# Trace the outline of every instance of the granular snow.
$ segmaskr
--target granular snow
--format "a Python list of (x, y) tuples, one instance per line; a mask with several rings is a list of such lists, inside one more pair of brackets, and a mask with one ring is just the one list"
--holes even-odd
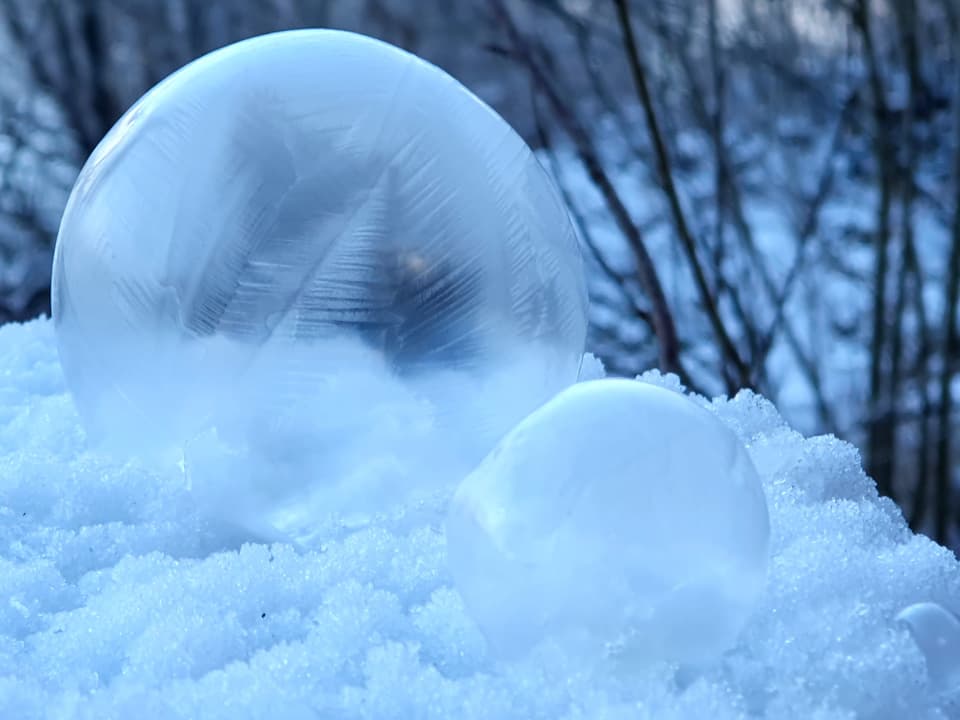
[[(771, 403), (750, 392), (702, 403), (743, 440), (763, 482), (770, 518), (771, 553), (766, 587), (736, 646), (716, 662), (693, 671), (663, 662), (625, 675), (570, 655), (548, 640), (512, 662), (495, 661), (449, 580), (442, 520), (453, 487), (398, 504), (362, 525), (331, 524), (312, 550), (257, 543), (240, 531), (215, 525), (199, 514), (180, 467), (117, 460), (89, 448), (62, 380), (49, 321), (0, 327), (0, 718), (483, 718), (700, 719), (704, 718), (909, 719), (960, 717), (959, 693), (932, 684), (922, 651), (897, 612), (916, 602), (934, 602), (953, 612), (960, 608), (960, 569), (951, 551), (910, 532), (893, 502), (879, 498), (852, 446), (830, 437), (803, 438), (784, 423)], [(652, 373), (643, 379), (683, 392), (676, 379)]]

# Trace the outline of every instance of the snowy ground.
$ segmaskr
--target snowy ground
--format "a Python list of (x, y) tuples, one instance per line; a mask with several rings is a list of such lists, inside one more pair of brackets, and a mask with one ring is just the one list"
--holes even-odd
[(714, 664), (696, 671), (664, 665), (624, 674), (582, 662), (545, 643), (511, 664), (495, 662), (449, 581), (442, 527), (448, 493), (391, 511), (366, 527), (333, 530), (316, 551), (246, 542), (240, 535), (210, 526), (196, 514), (181, 473), (111, 460), (88, 450), (57, 362), (50, 322), (0, 327), (0, 718), (78, 717), (101, 718), (658, 718), (960, 718), (958, 698), (933, 693), (923, 656), (908, 631), (892, 619), (903, 606), (927, 600), (960, 610), (960, 570), (952, 553), (909, 531), (896, 507), (878, 498), (852, 447), (828, 437), (804, 439), (786, 426), (770, 403), (748, 393), (709, 405), (745, 442), (763, 481), (770, 512), (772, 553), (767, 587), (737, 646)]

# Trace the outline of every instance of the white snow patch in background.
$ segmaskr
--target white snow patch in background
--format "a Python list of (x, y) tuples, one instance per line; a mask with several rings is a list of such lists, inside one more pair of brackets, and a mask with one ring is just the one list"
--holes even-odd
[[(785, 425), (772, 405), (750, 392), (704, 404), (745, 442), (763, 482), (770, 513), (771, 555), (766, 589), (737, 646), (712, 666), (686, 673), (667, 663), (627, 676), (609, 673), (546, 642), (509, 665), (491, 660), (483, 638), (450, 585), (442, 526), (448, 492), (392, 509), (362, 528), (333, 527), (319, 549), (305, 552), (283, 544), (261, 545), (205, 523), (196, 513), (181, 472), (114, 460), (89, 450), (61, 376), (49, 321), (0, 328), (0, 718), (611, 718), (960, 718), (959, 698), (932, 686), (920, 647), (896, 613), (914, 602), (935, 602), (954, 612), (960, 607), (960, 570), (951, 552), (909, 531), (894, 504), (878, 498), (854, 448), (831, 437), (803, 438)], [(645, 378), (679, 390), (672, 379), (651, 375)]]

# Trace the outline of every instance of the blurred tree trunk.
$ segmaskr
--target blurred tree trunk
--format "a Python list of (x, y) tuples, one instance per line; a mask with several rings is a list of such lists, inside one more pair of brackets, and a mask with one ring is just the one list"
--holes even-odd
[(931, 409), (928, 366), (930, 346), (924, 295), (924, 280), (917, 255), (914, 225), (914, 215), (919, 159), (915, 122), (915, 109), (919, 107), (924, 84), (921, 71), (918, 41), (918, 13), (917, 0), (898, 0), (895, 4), (900, 41), (906, 64), (908, 89), (903, 121), (904, 171), (900, 175), (901, 205), (900, 221), (901, 267), (897, 287), (894, 333), (891, 343), (892, 364), (889, 394), (898, 410), (892, 414), (891, 446), (899, 448), (900, 440), (897, 434), (901, 416), (904, 357), (904, 326), (906, 322), (908, 285), (912, 287), (913, 307), (916, 319), (918, 337), (916, 359), (916, 391), (921, 396), (917, 441), (915, 471), (916, 483), (909, 496), (911, 528), (921, 528), (925, 520), (929, 483), (930, 425)]
[(880, 62), (873, 38), (872, 13), (868, 0), (856, 0), (852, 9), (853, 21), (859, 32), (863, 46), (864, 61), (867, 68), (873, 111), (874, 154), (878, 173), (878, 196), (874, 234), (873, 302), (869, 370), (867, 433), (867, 470), (877, 483), (879, 491), (884, 495), (893, 496), (892, 471), (894, 458), (893, 437), (893, 400), (889, 395), (889, 383), (883, 374), (889, 371), (888, 310), (887, 289), (890, 258), (890, 222), (895, 166), (895, 156), (891, 138), (890, 115), (887, 104)]
[[(935, 488), (935, 537), (941, 544), (948, 541), (952, 501), (953, 458), (952, 447), (953, 382), (955, 378), (960, 347), (957, 324), (960, 295), (960, 68), (955, 68), (956, 78), (956, 92), (954, 100), (955, 139), (953, 177), (955, 197), (950, 251), (944, 290), (943, 342), (942, 365), (939, 387), (939, 395), (937, 449), (937, 472)], [(954, 26), (954, 37), (960, 42), (960, 30)]]

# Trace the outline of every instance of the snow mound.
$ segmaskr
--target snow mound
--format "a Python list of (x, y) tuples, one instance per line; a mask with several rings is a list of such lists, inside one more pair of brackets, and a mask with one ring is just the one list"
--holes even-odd
[[(694, 670), (663, 662), (621, 673), (573, 655), (548, 639), (511, 661), (496, 661), (450, 580), (442, 522), (453, 487), (394, 505), (366, 524), (330, 523), (315, 550), (255, 543), (240, 531), (211, 525), (198, 513), (181, 468), (118, 460), (90, 449), (63, 381), (49, 321), (0, 328), (0, 718), (23, 718), (590, 718), (722, 719), (727, 718), (960, 718), (956, 694), (944, 693), (928, 673), (923, 650), (897, 613), (913, 603), (936, 603), (950, 611), (960, 610), (960, 569), (951, 552), (908, 530), (896, 506), (878, 497), (853, 448), (830, 437), (803, 438), (785, 425), (772, 405), (750, 392), (712, 402), (694, 398), (735, 433), (745, 445), (762, 481), (770, 518), (770, 554), (766, 585), (736, 644), (720, 659)], [(645, 380), (682, 391), (673, 379), (651, 374)]]

